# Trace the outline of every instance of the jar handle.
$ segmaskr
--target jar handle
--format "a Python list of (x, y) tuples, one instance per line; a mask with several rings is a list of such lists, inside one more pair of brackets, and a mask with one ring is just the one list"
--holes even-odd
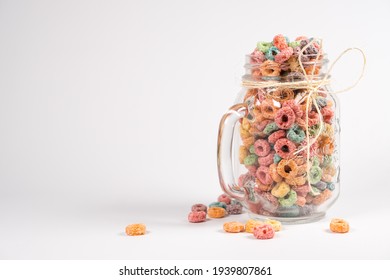
[(227, 194), (233, 198), (240, 200), (244, 200), (245, 196), (245, 191), (238, 186), (235, 181), (233, 173), (233, 168), (232, 149), (234, 130), (236, 123), (247, 115), (248, 111), (246, 104), (242, 103), (241, 104), (237, 104), (231, 107), (228, 112), (224, 114), (220, 122), (219, 128), (218, 139), (217, 158), (219, 179), (222, 190)]

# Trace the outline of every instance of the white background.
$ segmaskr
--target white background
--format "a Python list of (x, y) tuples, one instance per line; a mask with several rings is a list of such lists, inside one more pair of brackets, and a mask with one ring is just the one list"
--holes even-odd
[[(0, 259), (262, 259), (390, 259), (389, 218), (390, 210), (389, 153), (389, 36), (387, 28), (390, 24), (388, 1), (338, 1), (334, 3), (305, 1), (0, 1)], [(240, 87), (240, 76), (243, 72), (244, 54), (251, 52), (259, 40), (270, 40), (280, 32), (292, 38), (301, 35), (321, 37), (331, 60), (347, 47), (357, 46), (365, 50), (368, 61), (365, 77), (354, 90), (340, 94), (342, 135), (341, 142), (342, 194), (323, 221), (311, 224), (288, 226), (272, 240), (259, 241), (246, 234), (230, 235), (222, 232), (222, 224), (229, 220), (246, 221), (246, 215), (198, 224), (189, 224), (186, 219), (190, 206), (195, 202), (211, 203), (220, 193), (216, 165), (216, 138), (220, 118), (232, 104)], [(335, 90), (354, 82), (361, 65), (359, 54), (351, 54), (341, 61), (333, 73)], [(332, 234), (327, 230), (330, 218), (340, 216), (350, 221), (351, 233), (344, 235)], [(124, 236), (125, 225), (136, 222), (146, 223), (149, 234), (139, 237)]]

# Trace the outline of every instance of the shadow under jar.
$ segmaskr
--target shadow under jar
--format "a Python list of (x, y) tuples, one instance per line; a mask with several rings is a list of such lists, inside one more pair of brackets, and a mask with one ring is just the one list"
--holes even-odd
[[(328, 61), (325, 54), (319, 56), (301, 55), (302, 68), (296, 56), (279, 65), (272, 60), (258, 61), (253, 54), (246, 56), (245, 73), (243, 77), (243, 88), (239, 93), (235, 103), (221, 119), (218, 138), (218, 168), (220, 184), (225, 193), (241, 202), (253, 219), (276, 218), (285, 223), (301, 223), (315, 221), (321, 218), (338, 197), (340, 189), (339, 180), (339, 122), (338, 101), (329, 87), (329, 78), (323, 85), (317, 86), (322, 82)], [(313, 90), (313, 85), (318, 87)]]

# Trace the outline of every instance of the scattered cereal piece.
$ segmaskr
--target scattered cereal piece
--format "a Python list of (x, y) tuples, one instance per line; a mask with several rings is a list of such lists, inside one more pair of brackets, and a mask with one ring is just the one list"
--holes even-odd
[(227, 209), (226, 209), (228, 214), (233, 215), (242, 214), (242, 212), (243, 206), (240, 204), (229, 204), (228, 206), (227, 204)]
[(243, 232), (244, 230), (244, 224), (237, 222), (226, 222), (228, 223), (224, 223), (223, 228), (225, 232), (232, 233), (236, 233)]
[(195, 212), (204, 211), (202, 212), (207, 212), (207, 206), (203, 204), (198, 203), (200, 204), (195, 204), (191, 207), (191, 211)]
[(146, 226), (143, 224), (131, 224), (127, 226), (125, 230), (127, 235), (132, 236), (144, 235), (146, 232)]
[(225, 209), (221, 207), (210, 207), (207, 213), (210, 218), (224, 218), (227, 213)]
[(349, 223), (343, 219), (335, 218), (331, 220), (330, 225), (330, 229), (332, 232), (339, 233), (347, 233), (349, 230)]
[(188, 221), (192, 223), (198, 223), (206, 221), (206, 212), (202, 211), (193, 211), (189, 213), (188, 217)]
[(245, 232), (249, 233), (253, 233), (254, 228), (257, 226), (263, 225), (264, 223), (262, 221), (250, 219), (251, 220), (248, 220), (245, 226)]
[(262, 224), (264, 225), (257, 226), (254, 228), (253, 233), (254, 237), (258, 239), (271, 239), (273, 238), (275, 234), (275, 230), (274, 229), (271, 225), (267, 224)]
[(218, 202), (222, 202), (226, 204), (227, 205), (229, 205), (231, 202), (231, 198), (226, 194), (221, 194), (218, 198)]
[(218, 202), (213, 202), (209, 204), (210, 209), (212, 207), (220, 207), (225, 209), (226, 211), (227, 205), (225, 202), (221, 202), (217, 201)]
[(281, 222), (276, 220), (273, 220), (269, 219), (271, 220), (267, 220), (263, 223), (271, 225), (273, 228), (275, 232), (277, 232), (281, 230), (282, 226)]

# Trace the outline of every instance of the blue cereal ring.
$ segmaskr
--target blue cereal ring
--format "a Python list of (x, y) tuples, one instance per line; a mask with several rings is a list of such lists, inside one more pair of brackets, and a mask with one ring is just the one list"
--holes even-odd
[(265, 55), (265, 56), (268, 60), (272, 60), (272, 61), (274, 60), (274, 56), (275, 56), (280, 52), (279, 49), (274, 46), (273, 46), (269, 48)]
[(214, 202), (210, 204), (209, 203), (209, 208), (213, 207), (217, 207), (224, 208), (226, 211), (227, 207), (227, 204), (223, 202)]
[(329, 183), (328, 182), (327, 187), (330, 191), (333, 191), (335, 188), (335, 184), (333, 183)]
[(294, 205), (297, 200), (297, 193), (293, 190), (291, 189), (287, 195), (285, 197), (281, 198), (278, 199), (279, 203), (282, 207), (290, 207)]
[(287, 138), (293, 142), (296, 143), (300, 143), (305, 139), (305, 135), (304, 131), (297, 125), (295, 124), (288, 130), (287, 134)]

